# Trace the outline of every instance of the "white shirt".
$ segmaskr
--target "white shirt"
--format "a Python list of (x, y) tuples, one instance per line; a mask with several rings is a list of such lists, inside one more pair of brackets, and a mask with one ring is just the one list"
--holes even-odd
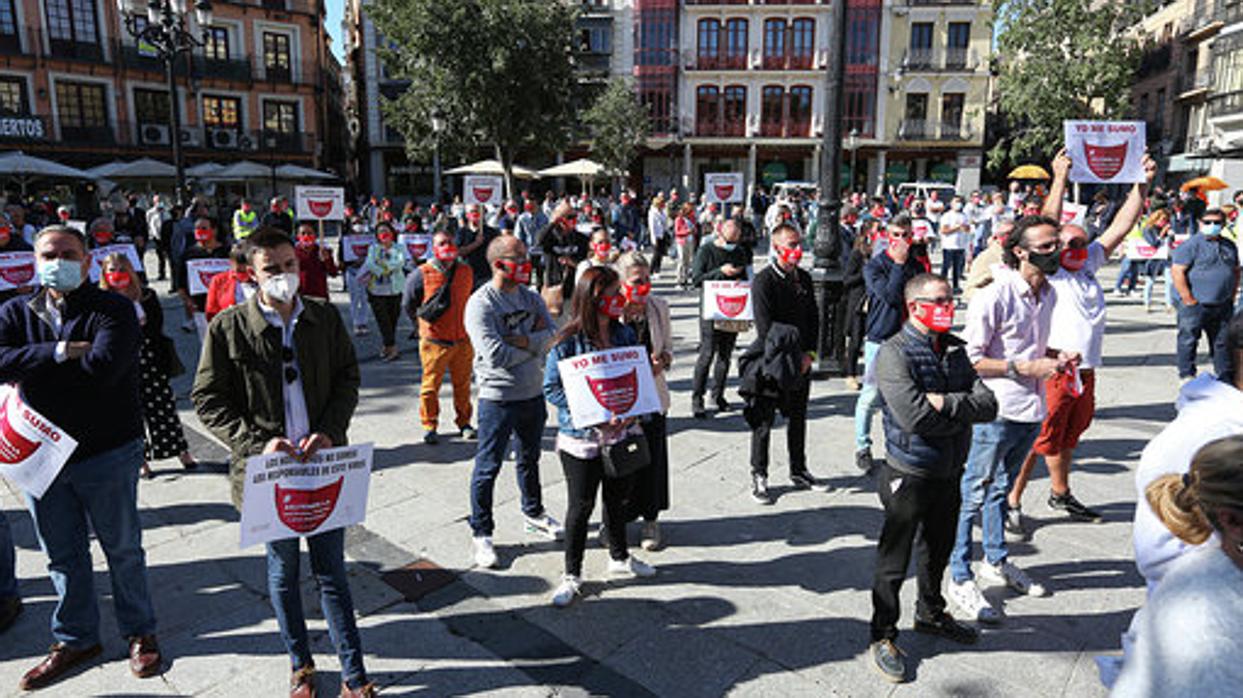
[[(1034, 291), (1020, 273), (1004, 265), (994, 266), (994, 282), (978, 291), (969, 305), (967, 322), (962, 336), (966, 342), (968, 358), (974, 363), (983, 358), (1017, 361), (1028, 361), (1046, 356), (1052, 313), (1057, 297), (1055, 289), (1047, 283), (1042, 285), (1039, 292)], [(1045, 417), (1044, 380), (1025, 376), (1009, 378), (1003, 376), (982, 379), (995, 395), (999, 404), (999, 417), (1015, 422), (1040, 423)]]
[(949, 229), (967, 225), (967, 217), (963, 212), (950, 210), (942, 215), (939, 224), (939, 230), (941, 234), (942, 250), (961, 250), (966, 249), (970, 241), (970, 233), (965, 231), (947, 232)]
[[(281, 369), (281, 379), (283, 387), (284, 418), (286, 438), (296, 444), (310, 433), (309, 418), (303, 389), (302, 372), (297, 360), (297, 350), (294, 340), (294, 331), (303, 308), (300, 298), (295, 297), (293, 313), (287, 326), (276, 309), (267, 306), (260, 298), (258, 305), (265, 319), (273, 326), (281, 330), (283, 347), (287, 347), (293, 354), (292, 364), (283, 363)], [(291, 367), (298, 373), (293, 382), (285, 379), (285, 369)]]
[(1102, 365), (1102, 345), (1106, 322), (1106, 306), (1103, 290), (1096, 278), (1096, 273), (1106, 262), (1106, 256), (1102, 245), (1098, 242), (1091, 242), (1088, 247), (1088, 258), (1083, 268), (1075, 272), (1061, 268), (1047, 280), (1057, 293), (1048, 342), (1049, 346), (1058, 350), (1079, 352), (1083, 358), (1080, 368), (1095, 369)]

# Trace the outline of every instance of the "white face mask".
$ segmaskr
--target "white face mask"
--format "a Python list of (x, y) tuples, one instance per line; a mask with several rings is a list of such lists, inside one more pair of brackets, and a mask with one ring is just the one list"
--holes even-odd
[(284, 304), (291, 302), (297, 293), (300, 279), (298, 274), (290, 273), (284, 273), (267, 278), (261, 283), (260, 288), (269, 299), (277, 303)]

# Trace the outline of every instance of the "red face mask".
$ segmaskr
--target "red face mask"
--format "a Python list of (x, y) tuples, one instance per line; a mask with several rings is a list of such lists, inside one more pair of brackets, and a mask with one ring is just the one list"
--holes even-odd
[(57, 213), (60, 220), (65, 221), (70, 220), (70, 213), (66, 211), (62, 211)]
[(510, 215), (515, 216), (518, 214), (518, 208), (516, 207), (509, 207), (511, 208), (506, 208), (506, 212)]
[(504, 270), (506, 276), (512, 281), (518, 284), (524, 285), (529, 283), (532, 269), (532, 263), (528, 260), (520, 262), (515, 262), (511, 260), (502, 259), (497, 261)]
[(298, 244), (307, 247), (313, 246), (316, 242), (316, 235), (298, 235)]
[(11, 228), (0, 228), (0, 245), (7, 245), (11, 237)]
[(194, 236), (197, 242), (202, 243), (206, 243), (210, 241), (212, 237), (212, 232), (210, 228), (195, 228)]
[(477, 212), (469, 212), (466, 216), (468, 222), (473, 223), (478, 223), (482, 219), (482, 215)]
[(434, 246), (433, 254), (437, 260), (448, 263), (457, 259), (459, 252), (458, 247), (452, 243), (448, 243), (441, 245)]
[(533, 202), (527, 201), (524, 206), (525, 211), (530, 212), (534, 212), (536, 209), (536, 204)]
[(248, 268), (243, 270), (234, 272), (235, 279), (239, 282), (244, 283), (248, 283), (252, 281), (252, 276), (250, 271)]
[(946, 333), (952, 328), (954, 317), (954, 302), (936, 303), (921, 301), (915, 301), (915, 311), (910, 314), (932, 332), (941, 333)]
[(101, 231), (94, 234), (94, 238), (97, 244), (104, 245), (110, 242), (113, 236), (111, 232)]
[(608, 242), (601, 242), (597, 243), (593, 243), (592, 246), (593, 251), (598, 258), (606, 258), (611, 250), (611, 244)]
[(633, 304), (645, 304), (652, 287), (651, 282), (637, 285), (631, 285), (627, 283), (622, 285), (622, 293), (627, 302)]
[(394, 242), (395, 238), (393, 234), (385, 232), (387, 233), (381, 233), (377, 235), (377, 240), (383, 244), (388, 244)]
[(799, 247), (790, 247), (778, 246), (776, 247), (780, 260), (788, 265), (797, 266), (800, 262), (803, 255), (803, 250)]
[(1078, 271), (1084, 267), (1088, 259), (1089, 253), (1086, 248), (1067, 248), (1062, 251), (1060, 260), (1063, 267), (1069, 271)]
[(110, 287), (118, 289), (124, 289), (129, 287), (131, 283), (131, 277), (129, 273), (125, 271), (109, 271), (104, 274), (105, 280)]
[(611, 319), (621, 319), (626, 302), (625, 296), (621, 293), (602, 297), (598, 302), (598, 307), (599, 311)]

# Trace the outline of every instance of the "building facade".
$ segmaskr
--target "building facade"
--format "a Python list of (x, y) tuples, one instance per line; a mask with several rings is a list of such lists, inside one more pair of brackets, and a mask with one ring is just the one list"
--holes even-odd
[[(172, 138), (165, 67), (153, 49), (128, 35), (116, 3), (105, 0), (0, 0), (0, 148), (16, 148), (78, 166), (90, 166), (121, 158), (150, 157), (170, 162)], [(243, 158), (339, 170), (344, 162), (344, 141), (328, 128), (341, 103), (339, 72), (323, 27), (324, 8), (320, 0), (216, 0), (205, 46), (181, 57), (176, 69), (177, 99), (182, 125), (180, 136), (188, 165), (206, 161), (225, 163)], [(201, 31), (190, 14), (189, 28), (197, 37)]]

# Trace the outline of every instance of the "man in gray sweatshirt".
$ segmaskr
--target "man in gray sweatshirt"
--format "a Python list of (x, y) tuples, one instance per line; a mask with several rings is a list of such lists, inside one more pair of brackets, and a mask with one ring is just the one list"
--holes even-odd
[(493, 490), (512, 434), (518, 441), (517, 471), (526, 530), (556, 540), (562, 536), (562, 526), (544, 511), (539, 471), (542, 433), (546, 422), (546, 407), (542, 391), (544, 357), (555, 326), (541, 296), (528, 287), (532, 266), (524, 243), (515, 236), (502, 236), (492, 241), (487, 248), (487, 262), (492, 274), (491, 281), (479, 287), (466, 304), (465, 325), (475, 353), (474, 372), (478, 393), (478, 448), (471, 483), (471, 522), (475, 563), (482, 568), (496, 567), (498, 560), (492, 542), (494, 523), (492, 515)]

